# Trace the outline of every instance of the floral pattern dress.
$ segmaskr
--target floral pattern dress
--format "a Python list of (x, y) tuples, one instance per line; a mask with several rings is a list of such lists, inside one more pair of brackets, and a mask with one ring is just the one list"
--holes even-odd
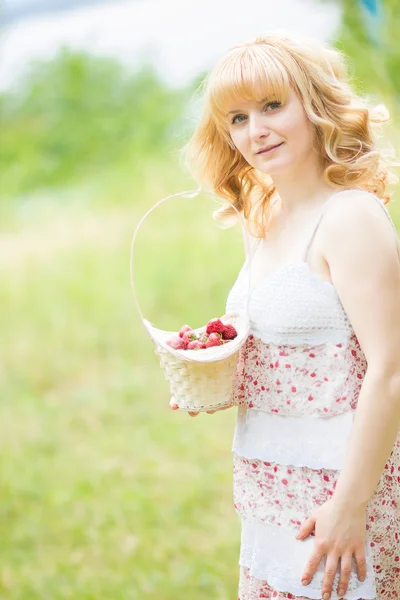
[[(314, 544), (313, 534), (305, 540), (295, 540), (299, 527), (317, 507), (330, 499), (334, 492), (349, 442), (359, 394), (367, 367), (367, 361), (334, 287), (311, 270), (306, 259), (291, 262), (248, 291), (248, 258), (230, 292), (226, 304), (226, 312), (249, 311), (250, 334), (239, 355), (233, 389), (233, 400), (238, 409), (233, 445), (234, 483), (234, 504), (242, 525), (238, 600), (257, 600), (266, 598), (321, 599), (325, 563), (323, 558), (309, 586), (301, 585), (301, 576)], [(367, 510), (366, 536), (367, 576), (363, 582), (358, 581), (355, 559), (345, 600), (387, 600), (400, 597), (400, 435), (395, 444)], [(324, 205), (306, 251), (305, 257), (325, 210), (336, 193)], [(331, 598), (336, 600), (339, 575), (338, 567)], [(382, 208), (391, 221), (389, 214), (377, 196), (369, 194)], [(253, 247), (253, 257), (259, 243), (258, 239)]]

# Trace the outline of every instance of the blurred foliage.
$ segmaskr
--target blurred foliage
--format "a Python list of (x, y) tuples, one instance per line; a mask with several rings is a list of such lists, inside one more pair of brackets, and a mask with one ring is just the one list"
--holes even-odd
[(371, 21), (367, 22), (359, 1), (339, 0), (342, 10), (342, 24), (335, 36), (336, 40), (334, 45), (349, 57), (352, 65), (352, 75), (354, 84), (359, 91), (385, 98), (386, 103), (393, 104), (393, 108), (400, 109), (400, 47), (398, 43), (398, 38), (400, 30), (400, 12), (398, 0), (382, 0), (383, 16), (381, 24), (378, 18), (375, 22)]
[(144, 66), (132, 75), (114, 59), (96, 57), (63, 49), (54, 60), (33, 63), (28, 75), (19, 86), (0, 95), (1, 132), (0, 161), (2, 176), (1, 194), (11, 196), (41, 188), (65, 183), (94, 169), (140, 156), (153, 154), (173, 143), (173, 138), (179, 135), (181, 114), (187, 104), (189, 90), (174, 90), (161, 83), (151, 66)]

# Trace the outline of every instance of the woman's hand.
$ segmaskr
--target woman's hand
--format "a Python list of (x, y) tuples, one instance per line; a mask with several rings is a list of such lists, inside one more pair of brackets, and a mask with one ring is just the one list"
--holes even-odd
[(314, 575), (323, 556), (327, 556), (322, 592), (323, 600), (329, 600), (337, 568), (340, 558), (340, 578), (337, 592), (340, 597), (344, 596), (347, 590), (351, 571), (353, 553), (356, 560), (359, 580), (364, 581), (367, 573), (366, 568), (365, 542), (366, 538), (366, 526), (365, 507), (356, 508), (337, 502), (333, 498), (316, 509), (300, 528), (297, 539), (306, 539), (315, 528), (315, 545), (301, 578), (303, 585), (308, 585)]
[[(218, 411), (227, 410), (227, 409), (232, 407), (234, 405), (232, 404), (229, 405), (218, 409), (207, 411), (206, 410), (207, 414), (213, 414)], [(172, 397), (169, 403), (170, 408), (173, 410), (178, 410), (179, 408), (174, 399), (174, 397)], [(188, 413), (191, 417), (195, 417), (200, 413), (198, 412), (188, 412)]]

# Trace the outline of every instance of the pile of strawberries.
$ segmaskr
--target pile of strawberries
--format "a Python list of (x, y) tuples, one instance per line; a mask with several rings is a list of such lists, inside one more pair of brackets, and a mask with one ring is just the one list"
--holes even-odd
[(219, 346), (229, 342), (237, 336), (237, 332), (234, 326), (230, 324), (224, 325), (219, 318), (214, 318), (209, 321), (206, 326), (205, 331), (197, 333), (188, 325), (183, 325), (178, 334), (168, 339), (166, 343), (174, 349), (194, 350), (205, 349), (214, 346)]

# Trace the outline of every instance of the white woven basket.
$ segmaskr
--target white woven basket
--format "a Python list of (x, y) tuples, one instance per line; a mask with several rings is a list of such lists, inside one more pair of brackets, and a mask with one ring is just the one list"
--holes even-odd
[[(149, 214), (162, 203), (174, 197), (183, 196), (189, 198), (195, 198), (199, 193), (218, 198), (212, 194), (203, 192), (199, 189), (195, 191), (188, 191), (170, 195), (156, 203), (143, 217), (139, 223), (134, 234), (131, 247), (130, 264), (131, 285), (139, 314), (148, 333), (154, 345), (166, 378), (170, 386), (170, 391), (180, 409), (184, 411), (205, 411), (225, 407), (232, 404), (232, 396), (233, 384), (239, 351), (247, 339), (249, 332), (248, 304), (250, 294), (247, 295), (246, 308), (245, 312), (226, 314), (219, 318), (225, 324), (231, 323), (237, 331), (237, 337), (224, 345), (198, 350), (176, 350), (170, 347), (166, 342), (170, 337), (178, 332), (161, 330), (144, 318), (136, 295), (133, 270), (133, 262), (135, 241), (140, 227)], [(235, 208), (240, 219), (249, 262), (251, 262), (249, 240), (243, 218)], [(201, 333), (207, 329), (205, 325), (193, 331)], [(248, 276), (250, 291), (250, 265), (249, 263)]]

